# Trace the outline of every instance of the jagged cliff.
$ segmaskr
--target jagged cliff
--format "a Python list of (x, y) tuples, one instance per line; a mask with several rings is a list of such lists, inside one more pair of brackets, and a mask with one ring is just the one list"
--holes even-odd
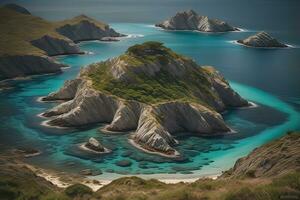
[(81, 54), (83, 53), (74, 42), (85, 40), (93, 40), (97, 39), (110, 40), (114, 41), (114, 39), (110, 39), (110, 37), (118, 37), (123, 35), (115, 31), (106, 24), (82, 15), (68, 20), (57, 22), (50, 22), (38, 17), (32, 15), (24, 8), (15, 4), (8, 4), (0, 8), (0, 74), (0, 79), (11, 78), (28, 75), (60, 72), (63, 65), (58, 64), (54, 59), (47, 58), (47, 56), (52, 56), (70, 54)]
[(174, 16), (169, 19), (157, 24), (154, 26), (160, 27), (164, 29), (171, 30), (195, 30), (205, 32), (223, 32), (234, 31), (238, 30), (238, 29), (231, 26), (227, 23), (223, 21), (216, 19), (211, 19), (206, 16), (202, 16), (198, 15), (195, 11), (191, 10), (187, 10), (189, 11), (179, 12)]
[(21, 76), (36, 75), (40, 74), (57, 73), (61, 72), (61, 68), (66, 66), (66, 65), (58, 63), (52, 58), (45, 56), (23, 55), (19, 55), (14, 56), (0, 56), (0, 80), (12, 78)]
[(252, 47), (263, 48), (271, 48), (280, 47), (278, 48), (288, 47), (288, 46), (280, 42), (276, 39), (269, 35), (268, 33), (264, 32), (260, 32), (256, 34), (248, 37), (248, 38), (242, 40), (238, 40), (237, 42), (244, 45)]
[(84, 15), (80, 15), (70, 20), (63, 21), (63, 24), (61, 25), (56, 29), (58, 33), (65, 36), (69, 38), (75, 42), (77, 42), (89, 40), (108, 40), (105, 38), (111, 38), (125, 36), (124, 34), (117, 33), (114, 29), (110, 28), (107, 24), (97, 21), (94, 20)]
[(80, 54), (84, 53), (80, 51), (79, 47), (70, 40), (66, 39), (61, 39), (52, 37), (48, 35), (46, 35), (38, 39), (34, 40), (31, 41), (31, 44), (40, 49), (41, 49), (47, 53), (47, 55), (52, 56), (60, 55), (73, 54)]
[(109, 123), (104, 130), (117, 132), (128, 131), (135, 131), (131, 136), (131, 143), (147, 151), (158, 152), (164, 155), (173, 156), (179, 155), (173, 146), (179, 142), (171, 134), (185, 131), (208, 136), (220, 134), (230, 131), (229, 127), (225, 124), (222, 117), (218, 112), (222, 111), (229, 107), (247, 106), (248, 102), (240, 97), (236, 92), (231, 89), (228, 83), (213, 67), (201, 67), (192, 60), (183, 56), (179, 55), (157, 42), (148, 42), (143, 44), (130, 47), (125, 54), (109, 60), (91, 65), (82, 70), (76, 79), (69, 81), (58, 91), (47, 96), (42, 100), (69, 100), (42, 114), (46, 117), (50, 117), (46, 124), (56, 126), (78, 126), (93, 123)]

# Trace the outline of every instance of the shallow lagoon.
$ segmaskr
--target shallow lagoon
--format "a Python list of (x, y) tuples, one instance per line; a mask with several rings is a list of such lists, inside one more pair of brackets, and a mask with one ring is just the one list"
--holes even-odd
[[(298, 58), (300, 51), (297, 47), (297, 41), (290, 43), (297, 48), (270, 50), (264, 50), (249, 48), (233, 44), (232, 40), (242, 38), (254, 33), (255, 31), (236, 32), (221, 34), (207, 34), (195, 32), (177, 31), (163, 31), (147, 24), (136, 24), (124, 23), (111, 25), (118, 31), (129, 34), (129, 38), (125, 38), (118, 42), (100, 42), (94, 41), (80, 43), (81, 49), (90, 53), (85, 55), (62, 56), (57, 59), (71, 66), (61, 74), (35, 77), (30, 80), (11, 81), (10, 85), (14, 88), (0, 92), (0, 141), (0, 150), (18, 147), (31, 147), (40, 149), (43, 153), (28, 160), (33, 163), (43, 167), (66, 171), (77, 172), (86, 168), (99, 169), (105, 172), (100, 178), (109, 178), (116, 177), (126, 174), (153, 174), (158, 173), (171, 174), (167, 176), (176, 177), (183, 173), (185, 177), (197, 177), (201, 175), (217, 174), (233, 165), (236, 160), (258, 146), (281, 135), (286, 131), (300, 129), (299, 99), (300, 101), (299, 80), (300, 67), (296, 68)], [(131, 146), (127, 141), (128, 133), (113, 135), (102, 133), (99, 129), (103, 124), (97, 124), (77, 129), (58, 129), (41, 126), (41, 122), (45, 119), (36, 116), (40, 113), (51, 107), (56, 103), (42, 103), (37, 101), (38, 97), (43, 96), (59, 88), (65, 80), (75, 78), (80, 68), (88, 64), (116, 56), (124, 52), (130, 45), (156, 39), (176, 51), (191, 57), (203, 65), (213, 65), (219, 70), (231, 81), (231, 85), (245, 98), (257, 104), (258, 107), (230, 110), (222, 114), (235, 133), (223, 137), (211, 138), (198, 137), (187, 133), (176, 134), (176, 138), (181, 142), (176, 148), (184, 155), (176, 161), (144, 153)], [(113, 150), (112, 154), (100, 155), (93, 155), (79, 150), (76, 145), (83, 142), (92, 136), (100, 139), (104, 145)], [(132, 162), (131, 167), (118, 167), (115, 162), (126, 158)]]

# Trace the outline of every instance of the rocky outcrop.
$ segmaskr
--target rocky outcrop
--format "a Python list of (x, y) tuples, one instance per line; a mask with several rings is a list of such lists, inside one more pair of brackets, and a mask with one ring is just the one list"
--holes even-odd
[(97, 140), (95, 138), (91, 137), (92, 138), (89, 138), (88, 142), (84, 145), (85, 147), (94, 151), (100, 152), (104, 152), (105, 150), (104, 146)]
[(87, 142), (80, 145), (80, 148), (83, 150), (99, 154), (100, 153), (108, 153), (112, 151), (108, 149), (102, 145), (99, 141), (92, 137), (87, 141)]
[(17, 12), (20, 13), (28, 15), (31, 15), (31, 13), (25, 8), (16, 4), (10, 3), (12, 4), (7, 4), (3, 6), (6, 8), (8, 8)]
[(112, 37), (110, 38), (125, 36), (125, 35), (118, 33), (113, 29), (108, 26), (107, 24), (99, 25), (90, 20), (91, 19), (85, 16), (80, 16), (77, 18), (80, 18), (79, 22), (71, 24), (66, 24), (57, 28), (57, 32), (69, 38), (75, 42), (85, 41), (92, 40), (100, 40), (105, 39), (103, 40), (107, 41), (107, 38)]
[(173, 102), (171, 102), (152, 107), (148, 107), (142, 112), (136, 132), (133, 136), (134, 141), (147, 149), (166, 153), (171, 155), (177, 152), (171, 147), (178, 143), (173, 137), (171, 133), (184, 132), (190, 132), (202, 136), (208, 135), (209, 136), (220, 134), (220, 135), (231, 130), (225, 124), (221, 115), (198, 104)]
[(239, 159), (235, 164), (233, 168), (225, 172), (221, 177), (242, 177), (246, 176), (251, 177), (268, 177), (280, 175), (291, 171), (300, 169), (300, 154), (299, 156), (300, 148), (300, 132), (290, 132), (285, 136), (279, 139), (266, 144), (258, 148), (253, 151), (247, 156)]
[(74, 99), (70, 101), (64, 103), (44, 113), (43, 115), (48, 117), (53, 116), (58, 116), (48, 122), (49, 125), (58, 126), (66, 126), (64, 127), (73, 126), (79, 126), (89, 124), (102, 122), (104, 123), (108, 123), (112, 121), (114, 117), (114, 114), (118, 108), (118, 103), (114, 97), (106, 95), (100, 92), (94, 90), (87, 87), (84, 87), (78, 91)]
[(66, 39), (61, 39), (52, 37), (48, 35), (46, 35), (38, 39), (31, 41), (31, 44), (44, 51), (50, 56), (64, 55), (71, 54), (82, 54), (84, 53), (80, 51), (79, 47), (70, 40)]
[(264, 48), (281, 48), (288, 47), (288, 46), (280, 42), (276, 39), (269, 35), (268, 33), (264, 32), (260, 32), (243, 40), (238, 40), (237, 42), (244, 45), (251, 47)]
[(167, 20), (155, 25), (155, 26), (160, 27), (164, 29), (171, 30), (195, 30), (205, 32), (223, 32), (234, 31), (238, 30), (238, 29), (231, 26), (227, 23), (223, 21), (216, 19), (210, 19), (206, 16), (202, 16), (198, 15), (195, 11), (191, 10), (188, 11), (180, 12), (179, 12), (174, 16)]
[[(242, 98), (230, 87), (228, 83), (216, 70), (211, 67), (201, 68), (190, 59), (185, 58), (170, 52), (161, 52), (156, 49), (149, 50), (147, 48), (143, 50), (153, 55), (154, 52), (159, 52), (159, 59), (163, 60), (157, 61), (155, 56), (151, 57), (151, 62), (143, 60), (133, 62), (134, 57), (128, 55), (121, 55), (120, 57), (96, 64), (91, 65), (82, 70), (78, 78), (71, 81), (66, 82), (62, 88), (58, 92), (52, 93), (43, 99), (58, 100), (66, 99), (67, 101), (43, 113), (43, 116), (50, 117), (47, 123), (48, 125), (69, 127), (70, 126), (79, 126), (94, 123), (109, 123), (103, 130), (115, 132), (134, 131), (130, 138), (131, 143), (137, 147), (149, 152), (156, 153), (167, 156), (178, 156), (179, 154), (174, 147), (179, 142), (174, 138), (173, 134), (179, 132), (191, 132), (200, 136), (211, 136), (222, 135), (231, 130), (225, 123), (222, 117), (217, 111), (221, 111), (229, 107), (247, 106), (248, 102)], [(145, 91), (147, 87), (152, 87), (151, 82), (152, 78), (159, 79), (160, 73), (164, 73), (160, 81), (164, 81), (164, 86), (172, 84), (174, 79), (180, 80), (187, 84), (183, 90), (188, 90), (192, 88), (193, 96), (190, 98), (196, 98), (195, 101), (185, 101), (178, 99), (163, 101), (152, 103), (125, 98), (119, 96), (120, 92), (114, 94), (112, 90), (107, 90), (96, 89), (93, 81), (104, 81), (111, 78), (116, 89), (119, 81), (128, 87), (132, 84), (137, 84), (136, 81), (143, 77), (149, 85), (145, 85), (142, 91), (145, 95), (145, 99), (150, 98), (146, 95), (152, 95)], [(106, 73), (107, 76), (92, 78), (90, 76), (94, 77), (100, 73)], [(168, 53), (169, 55), (164, 60), (160, 56)], [(155, 86), (157, 91), (159, 87), (156, 82)], [(167, 51), (171, 51), (163, 47), (159, 47)], [(178, 86), (177, 81), (173, 87)], [(139, 49), (138, 53), (143, 53)], [(102, 83), (101, 87), (106, 83)], [(167, 58), (170, 59), (167, 63)]]
[(64, 85), (59, 91), (50, 93), (48, 96), (40, 98), (44, 101), (49, 101), (66, 100), (70, 100), (74, 98), (76, 94), (78, 88), (81, 83), (83, 82), (82, 79), (78, 79), (80, 78), (72, 80), (67, 80), (64, 84)]
[(61, 72), (61, 68), (66, 66), (66, 65), (58, 63), (53, 59), (46, 56), (23, 55), (22, 55), (18, 56), (4, 56), (0, 57), (0, 80), (12, 78), (17, 77), (22, 77), (30, 75), (44, 74), (51, 73), (56, 73)]

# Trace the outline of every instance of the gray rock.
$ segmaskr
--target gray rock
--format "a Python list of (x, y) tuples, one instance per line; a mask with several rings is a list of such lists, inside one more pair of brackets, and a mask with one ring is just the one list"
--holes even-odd
[(61, 68), (66, 66), (66, 65), (58, 63), (53, 59), (46, 56), (24, 55), (17, 55), (13, 56), (1, 56), (0, 59), (0, 80), (18, 77), (22, 77), (30, 75), (46, 74), (51, 73), (57, 73), (61, 72)]
[(280, 42), (276, 39), (269, 35), (268, 33), (264, 32), (260, 32), (247, 38), (242, 40), (238, 40), (237, 42), (244, 45), (252, 47), (268, 48), (277, 47), (281, 48), (288, 47), (288, 46)]
[(80, 51), (79, 47), (70, 40), (68, 39), (60, 39), (52, 37), (48, 35), (46, 35), (38, 39), (31, 41), (31, 44), (35, 46), (40, 49), (44, 50), (49, 56), (65, 55), (72, 54), (82, 54), (84, 53)]
[(47, 96), (42, 98), (43, 101), (48, 101), (65, 100), (70, 100), (74, 98), (76, 94), (77, 90), (79, 86), (82, 82), (82, 79), (75, 79), (73, 80), (69, 80), (65, 81), (65, 82), (62, 88), (57, 91), (58, 92), (53, 92), (48, 95)]
[(99, 152), (104, 152), (105, 150), (104, 146), (97, 140), (95, 138), (91, 137), (85, 145), (85, 147), (94, 151)]
[(195, 30), (205, 32), (225, 32), (238, 30), (238, 29), (231, 26), (227, 23), (223, 21), (216, 19), (210, 19), (206, 16), (202, 16), (198, 15), (195, 11), (191, 10), (187, 10), (189, 11), (179, 12), (174, 16), (167, 20), (155, 25), (155, 26), (160, 27), (164, 29), (171, 30)]
[(94, 23), (89, 20), (86, 16), (78, 16), (84, 19), (79, 22), (80, 23), (72, 24), (67, 24), (57, 28), (57, 32), (69, 38), (75, 42), (85, 41), (92, 40), (100, 40), (104, 39), (108, 37), (116, 37), (125, 36), (122, 34), (118, 33), (107, 25), (104, 25), (104, 28), (98, 26)]

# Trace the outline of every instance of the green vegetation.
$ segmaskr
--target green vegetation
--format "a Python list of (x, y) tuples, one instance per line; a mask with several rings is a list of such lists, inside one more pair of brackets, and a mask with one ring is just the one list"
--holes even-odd
[(67, 24), (72, 25), (80, 23), (80, 22), (85, 20), (89, 21), (93, 23), (102, 29), (104, 29), (108, 27), (108, 25), (103, 22), (96, 20), (93, 19), (85, 15), (81, 15), (77, 16), (71, 19), (67, 19), (62, 21), (55, 22), (55, 26), (58, 27), (62, 26)]
[[(95, 89), (117, 96), (124, 99), (137, 101), (151, 104), (160, 103), (166, 101), (189, 101), (203, 103), (200, 97), (214, 98), (214, 94), (210, 91), (210, 82), (208, 81), (206, 72), (197, 66), (192, 60), (177, 54), (162, 45), (162, 43), (154, 42), (147, 42), (140, 45), (135, 45), (129, 48), (125, 54), (121, 55), (118, 59), (127, 64), (124, 68), (126, 72), (126, 80), (120, 79), (115, 79), (111, 74), (111, 64), (109, 61), (103, 62), (90, 66), (91, 70), (89, 71), (88, 76), (92, 81)], [(175, 62), (174, 61), (185, 63), (188, 67), (182, 76), (176, 76), (166, 69)], [(149, 75), (142, 70), (153, 66), (150, 64), (157, 65), (162, 65), (161, 69), (153, 75)], [(140, 70), (137, 68), (145, 68)]]
[(5, 159), (0, 159), (1, 166), (0, 175), (0, 199), (11, 200), (19, 200), (36, 199), (40, 199), (45, 196), (51, 193), (55, 194), (58, 190), (52, 185), (48, 182), (43, 179), (36, 176), (31, 170), (24, 166), (12, 162), (14, 161), (10, 161), (8, 157), (3, 158)]
[(1, 7), (0, 10), (0, 55), (41, 55), (45, 53), (43, 51), (31, 45), (30, 41), (41, 37), (47, 34), (59, 38), (63, 38), (59, 34), (54, 31), (54, 25), (51, 23), (40, 18), (35, 16), (22, 14), (14, 11), (5, 7)]
[(201, 200), (205, 199), (220, 200), (279, 200), (285, 197), (294, 197), (296, 200), (300, 195), (300, 172), (292, 172), (283, 176), (272, 179), (220, 179), (216, 180), (206, 179), (199, 179), (198, 181), (191, 183), (166, 184), (153, 179), (149, 180), (145, 180), (135, 177), (120, 178), (103, 187), (96, 192), (92, 192), (92, 190), (86, 186), (79, 184), (73, 185), (60, 192), (55, 186), (48, 185), (42, 180), (35, 177), (29, 177), (19, 173), (16, 176), (3, 178), (2, 174), (0, 178), (0, 199), (13, 200), (27, 200), (31, 199), (42, 200), (69, 200), (73, 199), (82, 200), (96, 199), (107, 200), (155, 200), (159, 199), (170, 200)]
[(153, 200), (157, 199), (172, 200), (201, 200), (205, 199), (222, 200), (264, 200), (279, 199), (284, 196), (289, 196), (300, 197), (300, 172), (292, 172), (288, 174), (274, 179), (220, 179), (216, 180), (206, 179), (201, 179), (193, 183), (166, 184), (156, 181), (150, 180), (146, 181), (135, 177), (119, 179), (104, 187), (97, 191), (94, 196), (101, 199), (110, 200), (123, 200), (136, 199)]
[(65, 189), (65, 194), (70, 197), (73, 198), (77, 198), (86, 196), (90, 196), (93, 192), (90, 188), (84, 185), (80, 184), (75, 184), (70, 186)]
[(299, 199), (300, 197), (300, 172), (295, 172), (283, 176), (279, 178), (275, 178), (270, 184), (260, 185), (254, 187), (250, 187), (244, 186), (240, 188), (237, 188), (226, 195), (226, 200), (269, 200), (292, 199)]
[(50, 22), (38, 17), (32, 15), (24, 14), (15, 11), (5, 7), (0, 7), (0, 56), (5, 55), (45, 55), (44, 51), (32, 45), (30, 41), (41, 38), (45, 35), (48, 35), (55, 38), (65, 39), (67, 38), (56, 32), (56, 28), (68, 24), (74, 24), (78, 23), (83, 20), (88, 20), (92, 22), (101, 28), (105, 28), (107, 26), (105, 23), (99, 22), (88, 17), (83, 15), (70, 19), (58, 22)]
[[(7, 155), (0, 155), (0, 199), (11, 200), (69, 200), (73, 199), (80, 200), (158, 200), (201, 200), (205, 199), (218, 200), (270, 200), (293, 199), (299, 199), (300, 195), (300, 172), (296, 165), (288, 171), (282, 169), (278, 172), (284, 174), (268, 177), (252, 177), (252, 176), (220, 178), (216, 180), (208, 179), (200, 179), (192, 183), (188, 183), (166, 184), (154, 179), (146, 180), (136, 177), (126, 177), (114, 180), (109, 184), (94, 192), (88, 187), (81, 184), (77, 184), (70, 186), (63, 190), (51, 184), (44, 179), (36, 176), (31, 170)], [(269, 143), (259, 148), (271, 145), (278, 144), (283, 140), (287, 142), (295, 139), (297, 141), (300, 137), (299, 132), (289, 133), (280, 139)], [(280, 154), (281, 150), (277, 149), (273, 154)], [(288, 149), (294, 149), (296, 144), (292, 144)], [(283, 164), (285, 163), (285, 159), (277, 161)]]

